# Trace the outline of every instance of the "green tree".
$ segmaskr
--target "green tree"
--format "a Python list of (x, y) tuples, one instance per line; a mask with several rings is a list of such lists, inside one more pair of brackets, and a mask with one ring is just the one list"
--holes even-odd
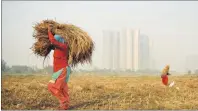
[(2, 58), (1, 63), (1, 68), (2, 72), (3, 72), (7, 71), (8, 67), (6, 61), (5, 62)]

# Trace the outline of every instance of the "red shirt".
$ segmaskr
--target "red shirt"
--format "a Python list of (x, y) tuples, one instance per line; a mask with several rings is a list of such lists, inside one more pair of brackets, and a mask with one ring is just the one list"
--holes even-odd
[(49, 39), (51, 43), (55, 46), (53, 57), (54, 57), (53, 65), (53, 69), (55, 73), (56, 72), (61, 69), (67, 66), (68, 66), (68, 62), (67, 57), (68, 55), (67, 51), (68, 53), (68, 48), (66, 44), (56, 41), (56, 40), (51, 32), (48, 32)]
[(161, 78), (162, 78), (162, 82), (164, 85), (168, 85), (168, 76), (166, 75), (162, 75)]

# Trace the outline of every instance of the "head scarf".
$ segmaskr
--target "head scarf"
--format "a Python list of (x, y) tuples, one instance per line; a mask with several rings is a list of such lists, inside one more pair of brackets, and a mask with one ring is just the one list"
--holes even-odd
[(54, 37), (58, 42), (65, 43), (65, 42), (64, 38), (59, 35), (55, 35)]

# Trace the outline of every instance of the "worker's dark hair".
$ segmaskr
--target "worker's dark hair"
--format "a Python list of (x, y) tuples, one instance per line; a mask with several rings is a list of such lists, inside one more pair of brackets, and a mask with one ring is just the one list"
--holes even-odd
[(53, 31), (52, 30), (52, 35), (55, 36), (55, 32)]

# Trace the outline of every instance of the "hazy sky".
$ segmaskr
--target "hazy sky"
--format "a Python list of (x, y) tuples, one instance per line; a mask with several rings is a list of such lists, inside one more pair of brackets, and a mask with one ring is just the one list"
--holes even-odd
[[(172, 70), (183, 71), (185, 68), (185, 58), (187, 55), (198, 54), (198, 1), (163, 1), (159, 2), (155, 1), (81, 1), (76, 1), (72, 2), (66, 1), (41, 1), (43, 2), (35, 1), (2, 1), (2, 58), (10, 65), (14, 65), (18, 64), (23, 65), (36, 65), (40, 67), (42, 66), (42, 60), (34, 56), (30, 48), (34, 42), (34, 40), (32, 36), (34, 23), (38, 22), (44, 19), (55, 19), (60, 22), (68, 22), (80, 27), (89, 33), (92, 37), (96, 44), (96, 49), (93, 58), (93, 66), (102, 67), (102, 30), (107, 29), (120, 29), (128, 27), (134, 29), (140, 29), (142, 33), (148, 35), (150, 39), (154, 42), (153, 53), (156, 63), (156, 67), (161, 69), (166, 64), (170, 64)], [(52, 56), (45, 62), (52, 64)]]

